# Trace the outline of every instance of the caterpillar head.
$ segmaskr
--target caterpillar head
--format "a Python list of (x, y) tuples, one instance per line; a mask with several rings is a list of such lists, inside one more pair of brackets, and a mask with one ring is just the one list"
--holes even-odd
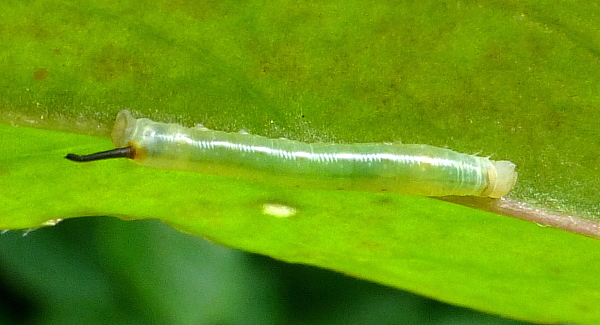
[(517, 173), (515, 169), (516, 165), (509, 161), (492, 161), (495, 171), (495, 175), (490, 175), (490, 184), (491, 190), (488, 196), (494, 198), (499, 198), (507, 195), (514, 186), (516, 182), (517, 178)]

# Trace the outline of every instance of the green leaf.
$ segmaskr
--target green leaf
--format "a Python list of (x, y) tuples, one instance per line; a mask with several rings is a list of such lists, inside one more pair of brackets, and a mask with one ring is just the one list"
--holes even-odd
[[(0, 4), (1, 78), (0, 120), (8, 124), (107, 136), (114, 115), (122, 108), (134, 109), (156, 120), (194, 125), (199, 122), (210, 128), (313, 141), (425, 143), (512, 161), (519, 166), (520, 179), (510, 198), (539, 207), (599, 220), (598, 138), (595, 123), (600, 116), (597, 18), (600, 10), (586, 1), (548, 6), (531, 2), (419, 2), (415, 3), (344, 1), (312, 2), (229, 2), (161, 1), (141, 6), (137, 1), (63, 3), (55, 1), (6, 1)], [(141, 168), (128, 161), (110, 161), (79, 165), (62, 159), (67, 152), (86, 153), (113, 148), (107, 139), (4, 125), (0, 127), (0, 144), (5, 152), (0, 159), (0, 229), (32, 228), (70, 217), (110, 215), (133, 219), (157, 218), (180, 229), (230, 246), (294, 262), (312, 264), (474, 308), (537, 322), (597, 323), (600, 319), (596, 260), (600, 252), (598, 241), (558, 230), (428, 198), (358, 193), (295, 190), (197, 174)], [(285, 206), (296, 210), (291, 217), (276, 217), (270, 208)]]
[[(89, 164), (74, 164), (62, 158), (65, 153), (74, 150), (88, 150), (111, 146), (106, 139), (33, 129), (2, 126), (1, 139), (14, 139), (19, 136), (30, 141), (6, 141), (1, 144), (12, 156), (3, 158), (2, 196), (2, 218), (0, 228), (38, 227), (48, 220), (81, 216), (110, 215), (128, 218), (157, 218), (185, 232), (201, 235), (213, 241), (291, 262), (312, 264), (463, 305), (523, 319), (548, 322), (572, 320), (592, 324), (597, 318), (595, 306), (600, 302), (596, 292), (599, 285), (596, 268), (590, 266), (590, 262), (600, 258), (600, 247), (597, 240), (428, 198), (338, 191), (310, 191), (256, 184), (201, 174), (137, 167), (130, 161), (120, 160)], [(293, 215), (282, 216), (266, 208), (281, 204), (296, 210)]]

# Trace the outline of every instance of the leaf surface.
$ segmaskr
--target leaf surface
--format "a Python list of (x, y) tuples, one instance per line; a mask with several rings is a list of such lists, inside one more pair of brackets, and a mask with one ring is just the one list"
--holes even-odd
[[(160, 219), (177, 228), (230, 246), (290, 261), (317, 265), (481, 310), (539, 322), (597, 323), (600, 319), (600, 283), (595, 277), (600, 246), (593, 239), (433, 199), (394, 195), (296, 190), (189, 173), (141, 168), (126, 160), (79, 165), (62, 159), (67, 152), (88, 153), (113, 148), (106, 138), (61, 133), (57, 130), (106, 137), (117, 112), (126, 107), (156, 120), (193, 125), (200, 122), (210, 128), (233, 132), (242, 129), (257, 134), (308, 141), (424, 143), (516, 162), (521, 177), (510, 198), (550, 210), (599, 220), (598, 138), (595, 123), (599, 118), (598, 7), (586, 2), (543, 7), (535, 2), (420, 2), (416, 3), (341, 1), (322, 3), (277, 1), (268, 3), (158, 1), (141, 7), (135, 1), (67, 3), (4, 1), (0, 6), (0, 63), (2, 94), (0, 101), (0, 143), (5, 152), (0, 159), (0, 229), (33, 228), (65, 218), (98, 215)], [(277, 217), (280, 207), (292, 208), (293, 216)]]

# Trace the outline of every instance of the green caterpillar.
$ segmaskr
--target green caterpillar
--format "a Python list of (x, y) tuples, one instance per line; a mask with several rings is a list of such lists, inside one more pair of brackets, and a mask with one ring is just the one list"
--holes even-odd
[(112, 135), (112, 140), (117, 149), (84, 156), (69, 154), (65, 158), (75, 161), (82, 162), (121, 157), (129, 158), (142, 165), (165, 169), (190, 171), (242, 179), (247, 181), (282, 185), (308, 189), (340, 190), (399, 193), (412, 195), (433, 196), (464, 195), (498, 198), (506, 195), (513, 187), (517, 178), (514, 164), (508, 161), (492, 161), (486, 158), (460, 153), (447, 149), (417, 144), (361, 143), (352, 144), (306, 143), (285, 139), (275, 139), (242, 133), (229, 133), (201, 128), (187, 128), (180, 125), (155, 122), (145, 118), (135, 119), (129, 111), (123, 110), (117, 116)]

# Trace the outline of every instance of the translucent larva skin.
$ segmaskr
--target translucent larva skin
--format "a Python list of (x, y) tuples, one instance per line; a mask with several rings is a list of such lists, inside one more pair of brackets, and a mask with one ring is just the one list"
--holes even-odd
[[(516, 180), (514, 164), (507, 162), (495, 162), (485, 158), (460, 153), (447, 149), (417, 144), (362, 143), (352, 144), (306, 143), (284, 139), (272, 139), (261, 136), (239, 133), (229, 133), (197, 128), (187, 128), (180, 125), (155, 122), (148, 119), (134, 119), (128, 111), (121, 111), (118, 116), (113, 133), (113, 141), (117, 147), (132, 146), (135, 150), (134, 161), (142, 165), (166, 169), (184, 170), (242, 179), (254, 182), (261, 182), (310, 189), (343, 190), (398, 193), (428, 196), (464, 195), (498, 197), (506, 195)], [(502, 174), (498, 176), (496, 167), (499, 163), (502, 167)]]

